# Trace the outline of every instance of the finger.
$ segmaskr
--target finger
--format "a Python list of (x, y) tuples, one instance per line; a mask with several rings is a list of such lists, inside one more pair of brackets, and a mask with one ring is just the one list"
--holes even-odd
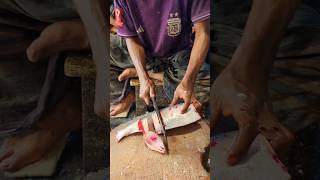
[(202, 114), (200, 113), (204, 113), (202, 111), (202, 103), (199, 101), (197, 99), (194, 94), (193, 94), (191, 98), (191, 102), (195, 108), (198, 112), (198, 113)]
[(173, 99), (170, 105), (171, 106), (172, 106), (176, 105), (179, 99), (178, 96), (174, 95)]
[(293, 142), (295, 138), (293, 134), (286, 128), (281, 125), (280, 125), (276, 127), (273, 127), (271, 131), (272, 131), (272, 135), (270, 138), (270, 143), (274, 150), (279, 153), (286, 151), (290, 146)]
[(191, 103), (191, 101), (188, 97), (185, 101), (184, 105), (182, 106), (181, 111), (182, 114), (186, 113), (186, 112), (188, 109)]
[(148, 104), (150, 100), (149, 93), (147, 92), (140, 92), (139, 97), (144, 101), (146, 105), (150, 105)]
[(232, 166), (238, 163), (247, 153), (253, 141), (257, 135), (258, 133), (258, 127), (256, 122), (253, 117), (246, 112), (242, 111), (243, 112), (238, 112), (234, 114), (234, 118), (235, 118), (239, 125), (239, 131), (234, 143), (231, 148), (227, 162), (230, 166)]
[(217, 123), (221, 118), (222, 114), (222, 110), (220, 105), (221, 104), (217, 102), (217, 103), (212, 104), (211, 107), (212, 113), (211, 111), (212, 115), (212, 119), (210, 124), (210, 128), (212, 132), (215, 127)]
[(152, 98), (156, 97), (156, 93), (155, 88), (153, 85), (150, 89), (150, 97)]
[(193, 101), (192, 103), (198, 113), (203, 117), (204, 117), (203, 108), (202, 104), (198, 101)]
[(150, 97), (145, 97), (143, 98), (145, 103), (147, 104), (145, 105), (150, 105)]
[(291, 133), (286, 127), (281, 124), (276, 116), (273, 112), (272, 109), (272, 105), (268, 103), (265, 103), (263, 110), (259, 113), (259, 121), (258, 121), (260, 126), (259, 130), (261, 130), (262, 135), (264, 135), (270, 143), (273, 148), (276, 152), (280, 152), (284, 151), (289, 148), (291, 144), (294, 140), (294, 134)]

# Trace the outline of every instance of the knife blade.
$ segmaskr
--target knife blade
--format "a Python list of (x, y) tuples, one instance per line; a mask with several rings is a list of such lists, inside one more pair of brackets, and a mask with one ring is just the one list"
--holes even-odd
[(166, 134), (165, 125), (163, 121), (162, 115), (161, 114), (158, 108), (155, 97), (154, 97), (152, 98), (151, 98), (153, 105), (154, 108), (158, 118), (161, 126), (161, 130), (163, 134), (164, 139), (164, 143), (167, 154), (169, 153), (169, 150), (167, 138)]

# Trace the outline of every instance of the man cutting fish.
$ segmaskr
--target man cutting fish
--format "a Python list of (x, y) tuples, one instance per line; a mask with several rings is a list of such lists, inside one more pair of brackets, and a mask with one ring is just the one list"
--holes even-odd
[[(118, 78), (119, 82), (115, 82), (124, 84), (124, 80), (133, 77), (138, 77), (140, 82), (140, 96), (147, 105), (151, 103), (150, 99), (156, 96), (154, 80), (163, 80), (165, 93), (172, 100), (171, 105), (177, 104), (180, 99), (185, 103), (181, 111), (184, 114), (192, 102), (199, 108), (202, 103), (207, 101), (210, 87), (202, 85), (200, 80), (210, 80), (210, 67), (205, 61), (208, 52), (209, 44), (209, 32), (210, 0), (188, 1), (189, 0), (177, 1), (173, 0), (163, 1), (129, 0), (115, 0), (114, 5), (115, 25), (117, 28), (117, 37), (111, 36), (111, 50), (112, 52), (113, 38), (124, 38), (128, 50), (129, 58), (118, 58), (111, 52), (111, 67), (121, 68)], [(134, 101), (133, 91), (129, 91), (124, 97), (111, 105), (111, 115), (115, 115), (119, 113)], [(111, 81), (111, 92), (113, 87)], [(122, 39), (116, 41), (122, 42)]]

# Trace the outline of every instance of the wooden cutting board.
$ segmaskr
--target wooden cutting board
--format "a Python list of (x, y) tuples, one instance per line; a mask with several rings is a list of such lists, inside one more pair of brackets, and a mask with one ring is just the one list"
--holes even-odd
[(169, 155), (164, 155), (146, 148), (141, 134), (136, 134), (129, 136), (118, 142), (117, 142), (115, 137), (117, 130), (127, 126), (129, 124), (133, 121), (121, 125), (111, 131), (110, 136), (110, 180), (146, 179), (150, 180), (157, 179), (173, 179), (177, 180), (196, 179), (209, 179), (210, 177), (209, 173), (205, 170), (201, 163), (201, 155), (204, 151), (204, 148), (210, 144), (210, 132), (208, 124), (203, 120), (202, 120), (186, 126), (173, 129), (167, 131), (167, 135), (169, 147)]

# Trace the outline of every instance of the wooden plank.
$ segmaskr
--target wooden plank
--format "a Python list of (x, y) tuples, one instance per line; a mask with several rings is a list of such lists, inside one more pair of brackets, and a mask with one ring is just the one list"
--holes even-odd
[[(136, 86), (134, 87), (139, 86), (140, 86), (140, 83), (138, 79), (131, 79), (130, 82), (130, 86)], [(208, 86), (210, 85), (210, 81), (208, 80), (201, 80), (200, 79), (199, 84)], [(163, 86), (163, 82), (156, 80), (154, 82), (156, 86)]]
[[(138, 79), (131, 79), (130, 82), (130, 86), (136, 86), (134, 87), (139, 86), (140, 86), (140, 83)], [(161, 81), (155, 80), (154, 83), (156, 86), (163, 86), (163, 82)]]
[(96, 68), (91, 55), (71, 55), (67, 57), (65, 61), (64, 70), (65, 75), (69, 77), (95, 77), (96, 73)]
[(130, 122), (123, 124), (111, 131), (110, 136), (110, 179), (124, 180), (133, 179), (146, 179), (150, 180), (157, 179), (173, 179), (177, 180), (194, 179), (209, 179), (209, 174), (201, 164), (201, 155), (204, 151), (204, 147), (208, 146), (210, 137), (209, 136), (210, 133), (208, 124), (202, 120), (195, 123), (183, 127), (172, 129), (167, 131), (168, 136), (169, 150), (170, 151), (169, 155), (164, 155), (150, 150), (145, 147), (142, 135), (132, 135), (116, 143), (116, 131), (128, 125)]

